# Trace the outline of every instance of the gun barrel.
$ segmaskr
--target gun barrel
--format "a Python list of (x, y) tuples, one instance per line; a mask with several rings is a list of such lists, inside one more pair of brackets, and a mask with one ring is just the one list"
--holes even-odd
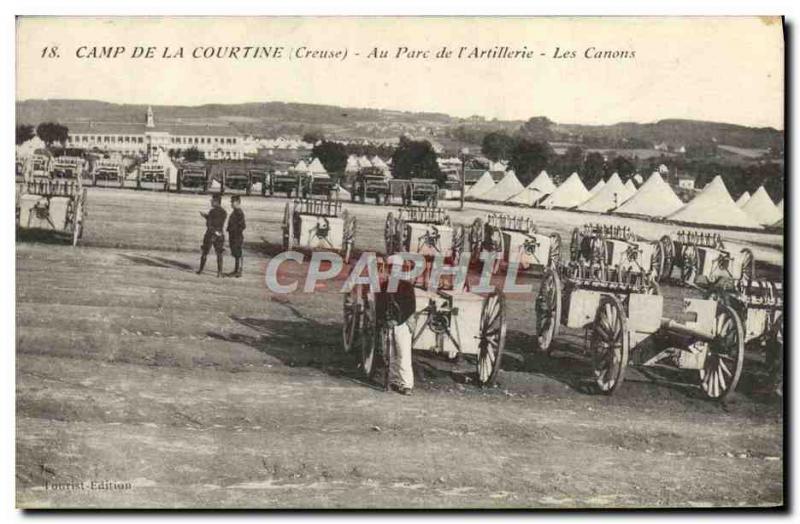
[(671, 319), (662, 318), (661, 323), (661, 329), (667, 333), (690, 338), (706, 342), (710, 342), (715, 338), (714, 336)]

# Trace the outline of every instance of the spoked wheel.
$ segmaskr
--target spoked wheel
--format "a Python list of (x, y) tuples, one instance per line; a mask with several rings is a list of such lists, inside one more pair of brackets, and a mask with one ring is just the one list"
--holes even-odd
[(656, 281), (660, 280), (664, 272), (664, 266), (665, 256), (662, 243), (657, 241), (653, 243), (653, 254), (651, 255), (650, 266), (650, 271)]
[(471, 254), (471, 260), (472, 264), (478, 264), (480, 261), (480, 256), (483, 246), (483, 223), (480, 218), (476, 218), (470, 226), (469, 235), (469, 239)]
[(621, 302), (614, 295), (603, 295), (600, 301), (593, 326), (591, 346), (595, 383), (599, 392), (610, 395), (622, 384), (629, 354), (629, 343), (627, 335), (627, 318)]
[(753, 253), (749, 248), (743, 248), (740, 254), (741, 260), (741, 276), (747, 278), (751, 281), (755, 279), (755, 261)]
[(698, 272), (699, 264), (699, 254), (696, 248), (691, 245), (685, 245), (682, 250), (681, 273), (681, 279), (686, 284), (694, 284)]
[(571, 236), (570, 251), (570, 261), (578, 261), (580, 256), (582, 237), (581, 230), (577, 227), (575, 227), (572, 232)]
[(395, 253), (396, 248), (395, 244), (396, 238), (396, 221), (392, 212), (388, 212), (385, 223), (384, 232), (385, 247), (387, 256)]
[(345, 264), (348, 264), (352, 255), (355, 239), (357, 221), (355, 216), (351, 216), (348, 211), (344, 211), (342, 215), (344, 227), (343, 234), (343, 260)]
[(505, 301), (502, 293), (497, 293), (488, 296), (484, 301), (481, 314), (479, 338), (479, 351), (477, 363), (477, 381), (482, 386), (492, 386), (500, 369), (506, 334)]
[(376, 306), (374, 294), (367, 292), (365, 295), (359, 340), (361, 356), (360, 364), (362, 372), (368, 379), (372, 378), (373, 373), (375, 369), (376, 343), (377, 328), (376, 313)]
[(552, 233), (549, 237), (551, 242), (550, 247), (548, 265), (550, 268), (555, 269), (560, 265), (562, 255), (561, 250), (561, 236), (557, 233)]
[(668, 235), (663, 235), (659, 241), (663, 255), (663, 260), (662, 271), (659, 280), (663, 280), (671, 276), (674, 264), (675, 256), (675, 252), (674, 245), (671, 239)]
[(452, 235), (452, 264), (457, 265), (459, 264), (461, 253), (463, 253), (464, 249), (466, 235), (464, 225), (458, 224), (453, 228)]
[(550, 355), (552, 351), (552, 343), (559, 330), (561, 314), (561, 285), (559, 276), (553, 268), (547, 268), (538, 294), (535, 301), (536, 325), (537, 340), (539, 350)]
[(359, 285), (354, 285), (351, 290), (344, 295), (343, 314), (343, 329), (342, 333), (343, 339), (343, 348), (345, 353), (350, 353), (353, 348), (358, 344), (362, 322), (362, 318), (365, 301), (362, 292), (363, 288)]
[(288, 250), (292, 248), (293, 234), (293, 223), (290, 203), (287, 202), (285, 208), (283, 220), (283, 246), (284, 250)]
[(704, 367), (699, 372), (701, 390), (710, 398), (722, 400), (735, 390), (741, 375), (744, 356), (744, 341), (742, 324), (738, 316), (730, 306), (720, 304), (717, 309), (714, 339), (709, 342)]

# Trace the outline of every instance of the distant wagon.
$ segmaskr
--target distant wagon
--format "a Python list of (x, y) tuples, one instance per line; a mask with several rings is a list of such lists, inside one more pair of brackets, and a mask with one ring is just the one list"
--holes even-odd
[(288, 199), (294, 195), (300, 195), (301, 185), (300, 175), (293, 172), (280, 171), (276, 171), (271, 174), (269, 182), (269, 195), (272, 196), (278, 193), (284, 193)]
[(416, 202), (431, 207), (436, 207), (438, 204), (438, 187), (435, 182), (429, 179), (414, 178), (409, 180), (398, 180), (396, 179), (389, 181), (389, 193), (391, 197), (399, 197), (402, 201), (404, 206), (412, 206)]
[(61, 178), (55, 179), (31, 178), (23, 183), (17, 196), (16, 209), (16, 219), (17, 227), (24, 229), (42, 229), (69, 234), (74, 247), (83, 234), (83, 226), (86, 215), (87, 189), (83, 187), (82, 177), (78, 176), (72, 179)]
[(346, 211), (342, 212), (341, 203), (337, 201), (310, 199), (297, 199), (292, 202), (287, 202), (284, 213), (282, 226), (284, 250), (298, 249), (311, 250), (326, 250), (338, 252), (342, 255), (344, 262), (348, 263), (353, 252), (356, 232), (356, 218)]
[(356, 175), (352, 186), (351, 195), (352, 202), (358, 201), (363, 203), (369, 200), (374, 200), (377, 205), (388, 204), (390, 193), (389, 183), (388, 178), (382, 169), (373, 167), (359, 169)]
[(83, 179), (85, 174), (86, 162), (83, 158), (79, 157), (65, 156), (61, 156), (53, 159), (50, 165), (50, 177), (54, 179), (64, 179), (75, 180), (79, 178)]
[(205, 163), (199, 162), (188, 162), (179, 165), (177, 174), (176, 187), (177, 191), (190, 191), (206, 193), (209, 182), (209, 172), (208, 167)]
[(95, 163), (92, 173), (92, 185), (104, 187), (124, 187), (125, 169), (122, 163), (118, 161), (109, 159), (98, 159)]
[(385, 221), (384, 236), (387, 255), (402, 252), (416, 253), (426, 256), (442, 255), (456, 264), (465, 246), (465, 229), (461, 224), (452, 225), (449, 217), (442, 209), (429, 207), (404, 207), (399, 209), (396, 216), (393, 212), (388, 213)]
[(469, 230), (469, 237), (472, 254), (472, 264), (480, 263), (481, 253), (488, 252), (495, 253), (495, 270), (503, 263), (517, 263), (522, 270), (536, 268), (541, 269), (549, 267), (556, 268), (561, 262), (561, 236), (557, 233), (543, 234), (538, 232), (532, 219), (527, 217), (498, 214), (488, 214), (485, 224), (480, 218), (476, 218)]
[(694, 285), (701, 281), (707, 283), (723, 278), (737, 280), (745, 277), (751, 280), (755, 279), (755, 259), (751, 249), (723, 241), (720, 234), (688, 230), (681, 230), (673, 237), (666, 235), (659, 241), (665, 254), (665, 260), (662, 272), (662, 278), (671, 278), (675, 267), (680, 270), (680, 280), (689, 285)]
[(144, 162), (138, 166), (136, 184), (138, 189), (162, 190), (166, 191), (169, 190), (169, 178), (166, 166), (160, 163), (154, 162)]
[(625, 280), (636, 279), (639, 275), (656, 283), (661, 277), (665, 259), (665, 254), (662, 243), (658, 241), (650, 241), (636, 236), (629, 227), (589, 223), (580, 228), (573, 228), (570, 249), (570, 261), (581, 262), (607, 270), (611, 270), (618, 278)]

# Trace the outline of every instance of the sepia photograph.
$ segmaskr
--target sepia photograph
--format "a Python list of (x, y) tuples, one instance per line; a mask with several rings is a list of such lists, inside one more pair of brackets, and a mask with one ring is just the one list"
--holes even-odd
[(678, 17), (17, 16), (15, 24), (15, 504), (20, 509), (487, 509), (564, 510), (785, 509), (784, 310), (786, 175), (785, 20), (778, 16)]

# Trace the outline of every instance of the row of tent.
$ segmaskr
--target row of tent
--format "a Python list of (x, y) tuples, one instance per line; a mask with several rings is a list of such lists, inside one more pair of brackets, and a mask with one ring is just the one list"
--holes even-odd
[(552, 209), (570, 209), (588, 212), (609, 213), (667, 220), (684, 223), (729, 227), (760, 229), (764, 226), (783, 227), (783, 201), (776, 206), (762, 186), (751, 196), (746, 193), (735, 203), (720, 176), (716, 176), (694, 199), (684, 204), (658, 172), (654, 172), (638, 189), (630, 179), (624, 184), (616, 172), (608, 180), (599, 182), (589, 191), (576, 172), (557, 187), (544, 170), (526, 187), (520, 183), (513, 170), (509, 170), (497, 183), (487, 171), (465, 193), (466, 199)]
[(371, 158), (371, 159), (363, 155), (362, 156), (350, 155), (347, 160), (345, 171), (347, 173), (357, 173), (360, 169), (374, 167), (383, 170), (387, 175), (390, 173), (390, 169), (389, 165), (391, 163), (391, 159), (389, 159), (388, 163), (384, 161), (376, 155)]

